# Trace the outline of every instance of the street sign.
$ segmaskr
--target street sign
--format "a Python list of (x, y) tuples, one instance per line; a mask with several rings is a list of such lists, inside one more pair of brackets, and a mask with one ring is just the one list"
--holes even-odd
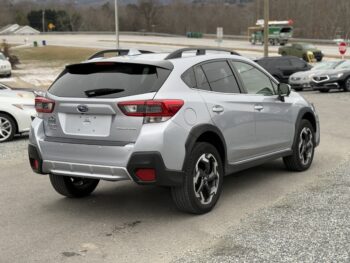
[(345, 42), (341, 42), (340, 44), (339, 42), (339, 52), (343, 57), (347, 51), (347, 44)]

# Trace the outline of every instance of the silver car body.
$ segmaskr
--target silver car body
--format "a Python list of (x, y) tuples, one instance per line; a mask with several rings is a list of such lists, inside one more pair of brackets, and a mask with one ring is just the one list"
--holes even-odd
[[(238, 94), (214, 92), (191, 88), (181, 79), (181, 75), (191, 67), (205, 62), (226, 60), (239, 61), (252, 65), (272, 80), (277, 87), (277, 81), (261, 67), (252, 61), (240, 56), (221, 54), (208, 54), (201, 56), (189, 56), (179, 59), (171, 59), (166, 62), (173, 65), (172, 71), (158, 92), (144, 94), (114, 99), (75, 98), (57, 97), (48, 91), (46, 97), (55, 101), (55, 108), (52, 114), (40, 114), (31, 124), (30, 145), (37, 150), (42, 159), (42, 173), (103, 179), (113, 181), (133, 179), (127, 168), (132, 155), (138, 153), (156, 152), (160, 154), (168, 171), (181, 171), (188, 153), (186, 148), (189, 139), (199, 127), (218, 130), (222, 134), (227, 158), (225, 162), (227, 167), (226, 174), (255, 165), (271, 157), (281, 157), (291, 153), (296, 128), (303, 114), (312, 114), (315, 118), (316, 140), (318, 145), (320, 137), (319, 121), (313, 106), (297, 93), (293, 92), (282, 102), (278, 95)], [(185, 101), (183, 107), (170, 120), (159, 123), (144, 123), (142, 117), (126, 117), (117, 106), (117, 102), (137, 100), (141, 99), (177, 99)], [(144, 54), (145, 55), (115, 57), (106, 59), (96, 59), (85, 63), (97, 61), (128, 63), (149, 63), (150, 61), (162, 63), (167, 54)], [(76, 108), (80, 105), (86, 105), (89, 109), (89, 115), (79, 113)], [(88, 125), (84, 126), (85, 121)]]

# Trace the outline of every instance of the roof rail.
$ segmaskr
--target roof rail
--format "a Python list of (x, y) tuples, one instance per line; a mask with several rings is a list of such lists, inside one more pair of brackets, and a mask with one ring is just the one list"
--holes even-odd
[(87, 59), (89, 60), (97, 58), (101, 58), (104, 57), (105, 54), (110, 53), (117, 53), (117, 56), (134, 55), (143, 54), (147, 54), (154, 53), (151, 51), (142, 50), (128, 49), (111, 49), (107, 50), (103, 50), (96, 53)]
[(169, 54), (165, 59), (166, 60), (172, 59), (181, 58), (183, 53), (189, 51), (196, 51), (196, 56), (203, 55), (207, 54), (206, 53), (206, 51), (214, 51), (227, 52), (231, 54), (232, 55), (236, 55), (240, 56), (240, 54), (234, 51), (228, 49), (214, 48), (181, 48), (183, 49), (179, 49)]

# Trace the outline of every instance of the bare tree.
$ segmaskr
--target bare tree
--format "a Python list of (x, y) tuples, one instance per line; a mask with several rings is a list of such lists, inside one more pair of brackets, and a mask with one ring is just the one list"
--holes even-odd
[(138, 0), (138, 8), (140, 13), (143, 17), (145, 21), (146, 26), (146, 30), (150, 32), (151, 30), (152, 32), (152, 25), (154, 25), (156, 21), (156, 17), (160, 9), (160, 5), (158, 1), (159, 0)]

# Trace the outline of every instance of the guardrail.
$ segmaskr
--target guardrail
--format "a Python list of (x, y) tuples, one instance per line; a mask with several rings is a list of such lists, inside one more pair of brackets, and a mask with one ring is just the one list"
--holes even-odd
[[(46, 32), (41, 34), (54, 35), (68, 35), (66, 34), (75, 35), (114, 35), (116, 32), (106, 31), (80, 31), (76, 32)], [(127, 31), (123, 31), (119, 33), (122, 35), (128, 35), (147, 36), (170, 37), (186, 37), (185, 35), (171, 34), (166, 33), (150, 32), (146, 32), (142, 31), (138, 32)], [(289, 42), (303, 42), (308, 43), (328, 45), (332, 45), (337, 44), (334, 40), (326, 39), (321, 39), (301, 38), (291, 38)], [(224, 35), (223, 39), (232, 40), (236, 40), (249, 41), (249, 37), (246, 35)], [(214, 39), (216, 38), (216, 34), (203, 34), (203, 38)], [(345, 41), (349, 43), (349, 41)]]

